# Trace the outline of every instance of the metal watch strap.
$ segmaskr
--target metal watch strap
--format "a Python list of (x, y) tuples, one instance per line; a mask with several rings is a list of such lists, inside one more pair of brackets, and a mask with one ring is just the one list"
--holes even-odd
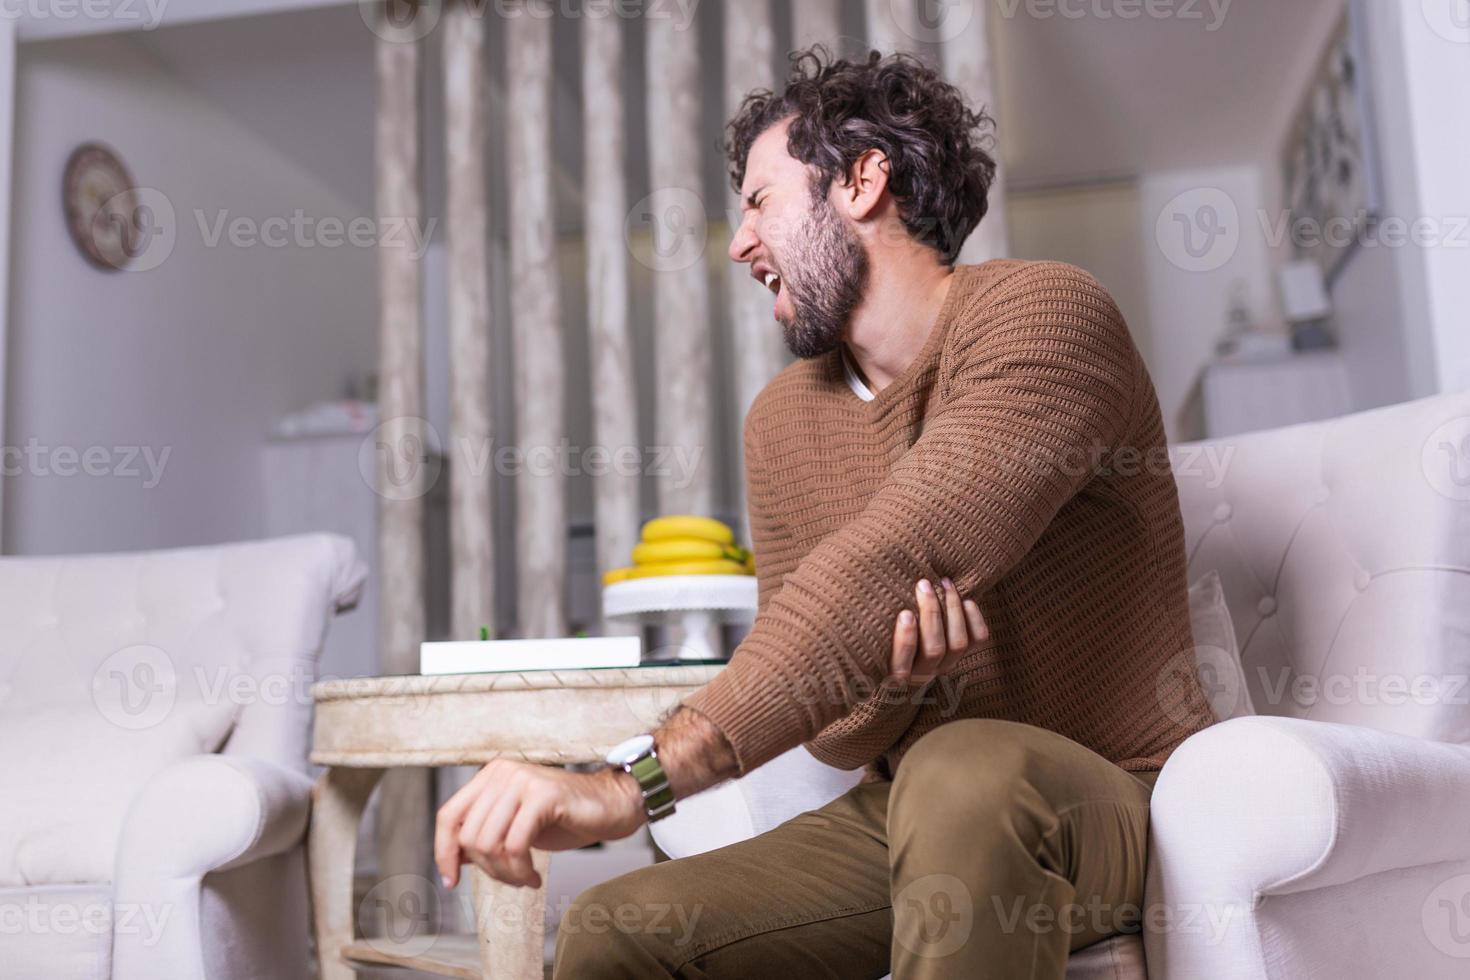
[(656, 750), (651, 749), (631, 762), (622, 763), (622, 768), (636, 780), (640, 788), (646, 814), (650, 824), (675, 812), (675, 803), (673, 791), (657, 757)]

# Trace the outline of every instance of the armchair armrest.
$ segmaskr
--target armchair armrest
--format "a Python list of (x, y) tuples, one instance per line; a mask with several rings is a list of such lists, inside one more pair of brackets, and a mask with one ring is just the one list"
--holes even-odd
[[(1157, 781), (1151, 804), (1148, 910), (1163, 927), (1153, 928), (1145, 917), (1148, 966), (1168, 977), (1225, 976), (1248, 978), (1294, 974), (1281, 966), (1310, 951), (1314, 970), (1324, 970), (1323, 958), (1351, 960), (1365, 970), (1364, 957), (1387, 957), (1414, 976), (1456, 975), (1445, 970), (1464, 967), (1427, 941), (1418, 910), (1438, 883), (1470, 869), (1470, 831), (1463, 816), (1470, 811), (1470, 746), (1438, 743), (1351, 725), (1259, 716), (1228, 720), (1194, 735), (1174, 752)], [(1383, 894), (1399, 887), (1414, 904), (1410, 921), (1384, 913)], [(1376, 874), (1375, 883), (1354, 884)], [(1377, 975), (1371, 970), (1341, 975)]]
[(285, 851), (304, 839), (310, 804), (311, 781), (302, 774), (261, 759), (210, 754), (192, 757), (169, 767), (148, 780), (128, 810), (120, 840), (115, 879), (120, 886), (139, 872), (149, 877), (187, 878), (227, 869)]
[[(200, 754), (170, 766), (145, 783), (125, 817), (116, 859), (113, 897), (117, 908), (153, 924), (147, 931), (118, 922), (113, 938), (113, 980), (151, 980), (156, 977), (219, 975), (206, 968), (210, 944), (228, 949), (234, 935), (207, 921), (202, 885), (207, 874), (239, 867), (286, 852), (303, 841), (309, 815), (311, 782), (306, 776), (259, 758)], [(280, 882), (280, 891), (269, 890), (258, 899), (264, 905), (289, 901), (286, 882)], [(290, 935), (277, 935), (273, 940), (290, 950)], [(256, 909), (257, 921), (272, 922), (271, 916)], [(227, 955), (238, 959), (248, 953), (237, 950)], [(247, 975), (280, 975), (253, 971)]]

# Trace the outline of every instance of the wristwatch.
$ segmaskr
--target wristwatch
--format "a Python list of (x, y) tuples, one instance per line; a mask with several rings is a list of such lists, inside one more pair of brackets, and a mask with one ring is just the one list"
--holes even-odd
[(613, 748), (606, 757), (608, 764), (622, 769), (636, 780), (640, 788), (647, 818), (650, 823), (675, 813), (675, 803), (672, 789), (656, 754), (653, 735), (645, 733), (631, 737)]

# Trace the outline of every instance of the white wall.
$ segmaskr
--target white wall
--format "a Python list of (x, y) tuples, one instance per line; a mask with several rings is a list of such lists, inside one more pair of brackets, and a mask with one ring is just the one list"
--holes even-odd
[(1409, 373), (1409, 330), (1405, 327), (1407, 301), (1393, 252), (1383, 249), (1356, 249), (1344, 262), (1328, 291), (1333, 305), (1332, 324), (1338, 336), (1356, 411), (1407, 401), (1415, 396)]
[[(1360, 5), (1365, 66), (1383, 198), (1379, 229), (1369, 233), (1346, 259), (1330, 285), (1336, 324), (1357, 410), (1470, 386), (1470, 239), (1470, 180), (1470, 116), (1463, 97), (1470, 88), (1470, 31), (1451, 20), (1451, 5), (1368, 1)], [(1304, 37), (1298, 76), (1274, 124), (1276, 155), (1263, 160), (1270, 214), (1279, 214), (1283, 205), (1279, 171), (1279, 145), (1346, 2), (1321, 7), (1310, 32)], [(1427, 218), (1441, 230), (1426, 248), (1384, 233), (1382, 220), (1410, 223)], [(1290, 242), (1270, 251), (1273, 269), (1290, 258)]]
[[(355, 216), (330, 188), (182, 87), (131, 38), (116, 36), (22, 45), (18, 74), (6, 446), (24, 448), (29, 441), (63, 456), (45, 455), (6, 480), (5, 548), (15, 554), (126, 549), (250, 537), (261, 533), (262, 515), (257, 447), (280, 415), (317, 398), (339, 394), (345, 378), (372, 368), (375, 359), (374, 254), (369, 248), (207, 246), (194, 215), (289, 219), (298, 208), (311, 218)], [(118, 150), (139, 184), (164, 194), (174, 209), (175, 246), (159, 267), (143, 272), (102, 273), (87, 264), (69, 240), (60, 209), (60, 180), (65, 161), (75, 144), (102, 139)], [(92, 446), (96, 468), (113, 475), (56, 474)], [(165, 462), (155, 487), (141, 458), (131, 459), (140, 476), (126, 475), (134, 446)]]
[(1411, 222), (1426, 219), (1439, 228), (1428, 246), (1410, 244), (1392, 249), (1392, 259), (1401, 284), (1400, 298), (1411, 393), (1415, 396), (1470, 387), (1470, 227), (1470, 113), (1464, 98), (1470, 90), (1470, 26), (1453, 14), (1462, 4), (1364, 3), (1376, 113), (1382, 150), (1386, 214)]
[[(1397, 255), (1388, 248), (1356, 248), (1346, 257), (1327, 287), (1334, 307), (1332, 321), (1341, 345), (1341, 358), (1347, 372), (1354, 410), (1364, 410), (1410, 399), (1412, 395), (1403, 290)], [(1293, 74), (1267, 130), (1272, 134), (1261, 167), (1268, 217), (1278, 221), (1286, 206), (1281, 162), (1302, 100), (1317, 76), (1318, 66), (1347, 7), (1346, 0), (1337, 0), (1319, 7), (1299, 43)], [(1365, 79), (1372, 113), (1396, 87), (1402, 87), (1402, 67), (1391, 70), (1368, 51)], [(1381, 156), (1391, 140), (1406, 139), (1408, 135), (1396, 131), (1392, 114), (1370, 131)], [(1295, 255), (1288, 236), (1267, 251), (1272, 277)], [(1370, 23), (1363, 37), (1371, 49), (1381, 43), (1381, 36)], [(1389, 186), (1390, 202), (1400, 197)]]
[(1281, 329), (1267, 261), (1267, 237), (1258, 219), (1263, 207), (1260, 170), (1252, 165), (1195, 170), (1158, 172), (1144, 175), (1139, 182), (1139, 203), (1150, 328), (1150, 367), (1170, 441), (1195, 437), (1182, 416), (1200, 370), (1213, 356), (1215, 344), (1228, 329), (1227, 314), (1235, 282), (1241, 283), (1243, 296), (1255, 322), (1267, 329)]
[[(1374, 237), (1348, 257), (1330, 288), (1355, 411), (1470, 385), (1470, 226), (1470, 114), (1463, 97), (1470, 89), (1470, 28), (1451, 19), (1450, 5), (1369, 1), (1362, 3), (1367, 76), (1379, 151), (1385, 215), (1407, 222), (1429, 218), (1441, 236), (1430, 245), (1387, 247)], [(1258, 114), (1260, 136), (1238, 165), (1196, 170), (1145, 170), (1138, 183), (1146, 299), (1140, 315), (1124, 308), (1151, 369), (1171, 439), (1191, 437), (1184, 411), (1195, 380), (1223, 331), (1233, 281), (1240, 280), (1255, 322), (1269, 330), (1283, 330), (1274, 273), (1290, 256), (1290, 241), (1273, 248), (1267, 229), (1282, 216), (1281, 153), (1299, 105), (1348, 0), (1333, 0), (1310, 9), (1302, 26), (1292, 33), (1295, 49), (1287, 79), (1276, 88), (1276, 101)], [(1077, 202), (1078, 242), (1046, 230), (1046, 194), (1030, 210), (1036, 239), (1058, 257), (1095, 252), (1088, 204)], [(1191, 256), (1178, 217), (1193, 227), (1197, 245), (1203, 248), (1208, 214), (1225, 215), (1216, 244), (1198, 257)], [(1018, 196), (1019, 236), (1026, 236), (1027, 202)], [(1109, 257), (1125, 267), (1129, 247)], [(1129, 241), (1126, 229), (1120, 226), (1117, 242)], [(1103, 268), (1104, 258), (1079, 263)]]
[[(1422, 312), (1413, 309), (1418, 301), (1406, 288), (1402, 258), (1397, 250), (1369, 246), (1353, 248), (1327, 286), (1334, 308), (1332, 320), (1341, 345), (1355, 409), (1363, 410), (1410, 399), (1414, 394), (1411, 373), (1427, 376), (1432, 370), (1432, 352), (1415, 343), (1409, 322), (1422, 322)], [(1371, 22), (1394, 4), (1371, 4), (1375, 9), (1362, 34), (1368, 47), (1365, 80), (1376, 125), (1370, 131), (1380, 158), (1380, 179), (1388, 213), (1400, 213), (1405, 204), (1403, 167), (1394, 144), (1410, 138), (1400, 117), (1388, 109), (1402, 99), (1403, 67), (1384, 60), (1382, 25)], [(1261, 166), (1269, 214), (1274, 220), (1285, 214), (1286, 205), (1281, 160), (1303, 97), (1315, 80), (1318, 63), (1348, 5), (1344, 0), (1321, 7), (1308, 33), (1302, 39), (1293, 80), (1270, 127), (1273, 136)], [(1268, 252), (1273, 275), (1295, 256), (1289, 235)]]
[(114, 1), (101, 3), (16, 3), (7, 8), (7, 18), (16, 21), (22, 41), (30, 41), (122, 32), (150, 31), (163, 26), (344, 4), (348, 0), (132, 0), (128, 2)]
[(1011, 191), (1005, 201), (1010, 222), (1010, 256), (1026, 259), (1055, 259), (1072, 263), (1092, 273), (1110, 292), (1127, 322), (1134, 341), (1147, 362), (1152, 363), (1151, 313), (1142, 257), (1144, 232), (1140, 225), (1137, 185), (1129, 180), (1092, 185), (1028, 191)]

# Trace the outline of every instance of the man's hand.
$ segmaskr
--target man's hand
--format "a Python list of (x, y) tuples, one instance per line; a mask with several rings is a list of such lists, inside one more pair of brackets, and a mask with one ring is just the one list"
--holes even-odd
[[(592, 773), (572, 773), (559, 769), (500, 760), (488, 764), (440, 809), (436, 824), (435, 861), (447, 887), (457, 885), (460, 865), (468, 860), (499, 881), (522, 886), (539, 886), (541, 881), (532, 864), (531, 849), (564, 850), (628, 836), (645, 822), (640, 788), (629, 775), (612, 768)], [(990, 638), (977, 602), (961, 598), (950, 580), (944, 579), (938, 592), (925, 580), (916, 587), (917, 615), (908, 609), (900, 613), (895, 624), (890, 682), (920, 686), (949, 671), (962, 654)], [(735, 758), (727, 740), (700, 714), (681, 708), (656, 732), (659, 755), (680, 800), (737, 773)]]
[(941, 582), (942, 599), (928, 580), (920, 580), (915, 590), (918, 614), (906, 609), (900, 612), (895, 623), (890, 671), (890, 682), (918, 687), (949, 671), (964, 652), (989, 640), (989, 631), (977, 603), (972, 599), (962, 599), (950, 579), (946, 578)]
[(639, 785), (630, 775), (613, 768), (591, 773), (574, 773), (559, 769), (498, 759), (488, 764), (440, 808), (436, 821), (435, 862), (447, 888), (458, 884), (460, 864), (470, 861), (496, 880), (519, 886), (539, 886), (541, 881), (532, 864), (531, 849), (565, 850), (629, 836), (646, 821)]

